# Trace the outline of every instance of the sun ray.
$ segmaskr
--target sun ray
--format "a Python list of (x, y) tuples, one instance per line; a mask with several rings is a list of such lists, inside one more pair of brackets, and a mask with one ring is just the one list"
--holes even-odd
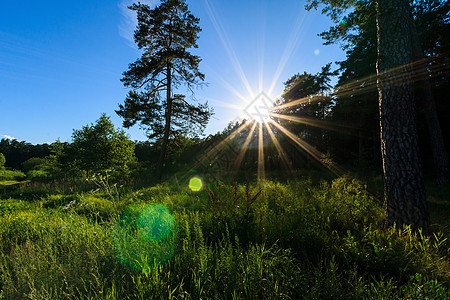
[(209, 17), (215, 29), (218, 34), (221, 41), (228, 55), (235, 70), (240, 77), (242, 81), (250, 96), (253, 98), (254, 93), (246, 77), (241, 65), (233, 48), (224, 30), (220, 20), (216, 15), (212, 6), (208, 0), (203, 0), (203, 2)]
[(271, 139), (274, 144), (276, 149), (279, 154), (283, 165), (286, 170), (292, 171), (292, 167), (287, 158), (287, 156), (285, 152), (282, 148), (279, 142), (275, 136), (272, 130), (269, 125), (269, 122), (264, 122), (264, 124)]
[[(259, 67), (258, 81), (259, 83), (259, 91), (261, 91), (263, 90), (264, 80), (263, 74), (264, 70), (264, 54), (260, 52), (258, 65)], [(265, 51), (261, 50), (259, 50), (263, 52)], [(262, 46), (261, 49), (263, 48)]]
[(230, 83), (217, 73), (214, 69), (210, 68), (210, 70), (216, 78), (220, 81), (223, 86), (231, 92), (245, 103), (249, 102), (248, 98), (245, 97), (233, 87)]
[(278, 118), (303, 124), (332, 131), (353, 135), (357, 134), (351, 131), (359, 128), (357, 126), (353, 126), (338, 124), (321, 119), (309, 117), (302, 117), (272, 113), (271, 113), (270, 117)]
[(336, 175), (339, 176), (343, 175), (345, 173), (344, 169), (335, 163), (332, 164), (324, 163), (322, 159), (323, 155), (321, 152), (311, 145), (285, 128), (276, 122), (270, 120), (269, 122), (272, 124), (284, 134), (299, 146), (312, 157), (327, 168)]
[[(336, 88), (334, 93), (343, 97), (377, 91), (377, 74), (373, 74), (368, 76), (357, 79), (349, 83), (340, 86)], [(415, 82), (420, 81), (426, 78), (429, 78), (431, 74), (444, 71), (443, 74), (449, 74), (450, 68), (444, 64), (436, 64), (428, 65), (429, 60), (436, 58), (434, 57), (428, 57), (410, 63), (405, 66), (411, 67), (410, 68), (412, 75), (411, 79)], [(404, 66), (399, 66), (385, 71), (382, 73), (389, 73), (393, 84), (404, 82)], [(296, 100), (298, 104), (293, 103), (293, 105), (301, 104), (304, 100), (300, 99)], [(428, 68), (422, 68), (425, 63)]]
[(204, 154), (204, 158), (208, 159), (209, 157), (213, 156), (222, 149), (225, 145), (226, 144), (233, 139), (242, 131), (250, 125), (250, 124), (251, 123), (247, 122), (243, 124), (240, 127), (234, 131), (224, 139), (212, 149), (205, 155)]
[(308, 18), (309, 14), (302, 13), (304, 14), (299, 14), (293, 29), (291, 32), (290, 37), (287, 43), (282, 56), (279, 64), (274, 74), (268, 93), (271, 94), (277, 83), (281, 74), (299, 41), (301, 34), (305, 31), (301, 29), (305, 21), (305, 17)]
[[(258, 52), (258, 85), (259, 91), (263, 91), (264, 81), (264, 57), (265, 51), (264, 53), (265, 45), (265, 34), (264, 36), (265, 30), (265, 22), (261, 25), (261, 30), (259, 31), (258, 38), (258, 48), (257, 46)], [(265, 20), (267, 20), (265, 16), (260, 19)]]
[(264, 147), (263, 128), (262, 123), (264, 122), (259, 122), (258, 125), (259, 134), (258, 135), (258, 181), (261, 185), (265, 177), (264, 158)]
[(233, 168), (234, 171), (239, 171), (239, 168), (245, 156), (245, 154), (248, 148), (248, 146), (253, 136), (253, 134), (257, 124), (256, 122), (252, 122), (253, 124), (247, 137), (235, 161)]
[(307, 103), (309, 103), (315, 101), (325, 100), (328, 98), (328, 94), (324, 93), (320, 93), (313, 96), (309, 96), (293, 100), (291, 100), (288, 102), (275, 106), (272, 110), (272, 111), (277, 110), (293, 107)]
[[(329, 96), (334, 94), (343, 97), (377, 91), (377, 74), (373, 74), (368, 76), (360, 78), (346, 84), (337, 87), (333, 90), (326, 91), (318, 94), (302, 98), (290, 100), (290, 101), (282, 104), (275, 107), (274, 110), (280, 110), (300, 105), (311, 102), (325, 100), (329, 99)], [(448, 74), (450, 69), (447, 65), (434, 64), (430, 66), (427, 64), (428, 69), (424, 69), (420, 66), (432, 59), (431, 57), (415, 61), (408, 64), (412, 71), (413, 77), (411, 78), (415, 81), (419, 81), (430, 76), (430, 74), (444, 71), (443, 74)], [(385, 73), (390, 73), (392, 84), (401, 83), (404, 79), (404, 66), (399, 66), (383, 72)], [(289, 91), (288, 89), (285, 93)]]
[(203, 165), (208, 165), (212, 162), (213, 162), (223, 148), (241, 132), (250, 125), (250, 122), (245, 122), (230, 134), (227, 136), (217, 144), (210, 149), (206, 149), (196, 160), (194, 164), (190, 169), (191, 170)]

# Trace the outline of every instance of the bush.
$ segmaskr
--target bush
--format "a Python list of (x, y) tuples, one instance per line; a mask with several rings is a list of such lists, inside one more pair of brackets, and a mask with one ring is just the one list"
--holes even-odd
[(4, 169), (4, 165), (6, 161), (5, 157), (3, 153), (0, 153), (0, 170), (3, 170)]
[(47, 181), (52, 179), (52, 176), (47, 171), (39, 170), (30, 170), (27, 174), (28, 179), (32, 180), (33, 181)]
[(32, 170), (43, 170), (48, 164), (48, 160), (45, 158), (44, 158), (33, 157), (22, 163), (24, 173), (25, 172), (28, 172)]
[(23, 172), (19, 171), (11, 170), (0, 170), (0, 181), (17, 180), (22, 180), (26, 178), (26, 176)]

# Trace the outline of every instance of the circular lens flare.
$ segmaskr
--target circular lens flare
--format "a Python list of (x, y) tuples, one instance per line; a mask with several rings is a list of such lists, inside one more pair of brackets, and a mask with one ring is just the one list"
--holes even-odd
[(146, 273), (155, 267), (163, 264), (171, 259), (174, 253), (175, 235), (175, 223), (172, 215), (163, 205), (136, 205), (128, 208), (122, 215), (113, 228), (112, 235), (117, 257), (120, 263), (130, 268)]
[(201, 190), (202, 190), (204, 183), (203, 184), (203, 179), (198, 176), (193, 176), (189, 181), (189, 187), (192, 191), (197, 192)]

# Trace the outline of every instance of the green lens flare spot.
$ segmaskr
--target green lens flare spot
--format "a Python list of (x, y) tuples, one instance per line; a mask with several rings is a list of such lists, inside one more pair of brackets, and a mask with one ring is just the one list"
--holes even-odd
[(200, 177), (196, 176), (193, 176), (189, 181), (189, 187), (192, 191), (196, 192), (201, 190), (203, 187), (203, 181)]
[(122, 215), (113, 228), (112, 235), (117, 258), (120, 263), (130, 268), (146, 273), (155, 267), (163, 264), (173, 258), (175, 241), (175, 229), (176, 225), (172, 214), (162, 205), (135, 205), (128, 208)]
[(167, 237), (172, 231), (173, 225), (173, 217), (170, 213), (164, 206), (160, 205), (156, 205), (145, 208), (141, 214), (138, 219), (138, 224), (141, 229), (141, 233), (143, 237), (154, 241), (158, 241), (163, 239)]

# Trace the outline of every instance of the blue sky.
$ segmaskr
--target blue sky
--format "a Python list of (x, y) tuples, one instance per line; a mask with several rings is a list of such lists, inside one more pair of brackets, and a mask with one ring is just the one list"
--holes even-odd
[[(48, 0), (23, 0), (19, 1), (3, 1), (0, 13), (0, 138), (9, 137), (35, 144), (53, 142), (59, 138), (63, 141), (70, 141), (73, 130), (96, 121), (103, 112), (110, 116), (116, 126), (121, 126), (122, 120), (113, 112), (123, 100), (128, 91), (120, 81), (122, 74), (140, 54), (132, 41), (135, 19), (133, 13), (125, 7), (133, 2), (129, 0), (62, 1)], [(198, 42), (199, 48), (191, 51), (202, 58), (200, 69), (205, 74), (208, 85), (196, 91), (196, 98), (200, 101), (207, 101), (215, 112), (205, 133), (216, 133), (242, 113), (242, 108), (262, 90), (273, 98), (281, 94), (284, 82), (295, 73), (306, 71), (312, 73), (318, 72), (326, 63), (344, 60), (345, 54), (336, 46), (324, 46), (318, 34), (332, 26), (328, 18), (315, 11), (306, 12), (303, 1), (239, 0), (187, 0), (189, 7), (195, 16), (199, 17), (202, 30)], [(146, 140), (144, 131), (137, 127), (127, 130), (133, 140)], [(156, 0), (140, 1), (155, 5)]]

